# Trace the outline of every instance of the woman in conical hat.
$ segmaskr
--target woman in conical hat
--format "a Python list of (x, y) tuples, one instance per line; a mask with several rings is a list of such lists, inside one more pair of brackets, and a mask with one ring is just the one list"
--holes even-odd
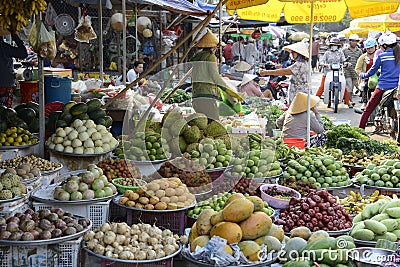
[[(306, 140), (307, 136), (307, 100), (308, 94), (302, 92), (298, 92), (294, 98), (289, 108), (276, 122), (278, 128), (282, 130), (282, 138), (302, 138)], [(323, 134), (324, 130), (323, 122), (321, 117), (317, 109), (317, 106), (319, 102), (319, 97), (314, 96), (310, 96), (310, 110), (312, 111), (310, 117), (310, 129), (318, 134), (311, 142), (311, 146), (316, 144), (314, 142), (320, 142), (326, 138), (325, 134)]]
[(307, 60), (309, 57), (309, 53), (307, 47), (304, 42), (296, 42), (298, 43), (291, 44), (284, 47), (285, 50), (291, 53), (291, 56), (295, 62), (294, 64), (286, 68), (279, 69), (273, 70), (261, 70), (259, 73), (263, 76), (272, 75), (274, 76), (291, 75), (289, 91), (289, 103), (293, 102), (293, 99), (298, 92), (308, 93), (309, 73), (309, 68)]
[(205, 114), (208, 117), (215, 120), (219, 120), (218, 104), (217, 100), (222, 100), (221, 94), (226, 94), (236, 99), (236, 101), (241, 101), (243, 100), (242, 96), (230, 88), (220, 74), (218, 70), (217, 59), (215, 55), (216, 49), (219, 42), (215, 35), (207, 30), (207, 31), (195, 46), (202, 49), (191, 58), (192, 68), (192, 105), (196, 112)]

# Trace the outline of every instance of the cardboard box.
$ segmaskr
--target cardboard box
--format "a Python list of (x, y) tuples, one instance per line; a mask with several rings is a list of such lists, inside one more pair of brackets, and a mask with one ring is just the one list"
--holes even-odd
[(43, 72), (44, 75), (59, 75), (61, 78), (68, 77), (72, 78), (73, 76), (72, 69), (53, 68), (51, 68), (53, 67), (44, 67)]

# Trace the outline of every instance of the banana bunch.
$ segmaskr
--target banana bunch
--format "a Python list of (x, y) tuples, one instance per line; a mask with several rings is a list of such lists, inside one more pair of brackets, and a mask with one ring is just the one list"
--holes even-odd
[(380, 195), (378, 190), (376, 190), (371, 196), (363, 197), (361, 196), (360, 192), (356, 192), (350, 191), (350, 192), (349, 196), (345, 197), (346, 198), (340, 200), (340, 205), (342, 205), (347, 212), (352, 215), (356, 215), (362, 212), (366, 205), (376, 202), (382, 199), (390, 201), (396, 199), (397, 199), (397, 195), (393, 194), (392, 199), (390, 196)]
[(0, 0), (0, 29), (7, 29), (12, 32), (16, 32), (27, 26), (29, 24), (29, 20), (32, 14), (38, 14), (41, 12), (45, 11), (47, 5), (45, 0), (18, 0), (14, 1), (4, 0)]

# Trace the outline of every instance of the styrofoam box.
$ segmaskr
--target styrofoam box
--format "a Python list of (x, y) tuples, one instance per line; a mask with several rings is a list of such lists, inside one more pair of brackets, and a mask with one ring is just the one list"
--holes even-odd
[(109, 220), (109, 207), (111, 200), (109, 200), (105, 202), (100, 202), (89, 204), (72, 205), (68, 204), (59, 204), (55, 203), (53, 204), (47, 203), (33, 202), (33, 209), (36, 211), (46, 209), (51, 209), (60, 208), (75, 215), (79, 215), (89, 219), (92, 221), (92, 227), (95, 228), (100, 226)]
[(74, 267), (79, 266), (79, 255), (83, 237), (78, 238), (80, 239), (68, 241), (54, 245), (24, 246), (0, 246), (0, 267)]

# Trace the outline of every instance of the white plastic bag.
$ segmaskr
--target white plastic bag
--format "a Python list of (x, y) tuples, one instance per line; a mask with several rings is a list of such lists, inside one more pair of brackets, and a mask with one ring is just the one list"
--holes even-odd
[(90, 40), (98, 38), (97, 37), (97, 36), (91, 25), (91, 20), (90, 16), (85, 16), (80, 18), (80, 22), (76, 29), (75, 30), (75, 40), (77, 40), (79, 42), (84, 42), (89, 43)]

